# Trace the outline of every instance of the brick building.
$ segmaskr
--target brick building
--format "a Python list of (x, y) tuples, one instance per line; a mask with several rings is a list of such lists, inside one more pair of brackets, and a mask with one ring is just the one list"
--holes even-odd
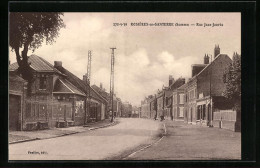
[[(180, 88), (184, 88), (185, 98), (184, 109), (185, 107), (185, 121), (189, 123), (193, 123), (193, 124), (197, 123), (205, 125), (212, 125), (213, 115), (213, 111), (220, 108), (228, 108), (228, 103), (226, 99), (222, 95), (224, 87), (223, 78), (223, 74), (225, 70), (229, 65), (231, 63), (231, 59), (227, 55), (223, 54), (219, 54), (220, 50), (217, 46), (214, 53), (219, 55), (214, 55), (214, 59), (211, 63), (206, 65), (202, 70), (197, 72), (193, 74), (192, 78), (183, 86)], [(204, 64), (205, 62), (205, 58), (207, 59), (206, 55), (204, 58)]]
[[(74, 99), (70, 98), (82, 93), (71, 85), (64, 79), (65, 75), (55, 68), (48, 62), (40, 57), (35, 55), (28, 56), (28, 61), (33, 74), (32, 84), (28, 85), (29, 93), (24, 101), (25, 107), (23, 113), (22, 130), (44, 129), (45, 128), (60, 126), (65, 126), (69, 124), (73, 125), (73, 110)], [(9, 66), (9, 70), (13, 73), (19, 74), (18, 67), (18, 63), (14, 63)], [(54, 89), (61, 89), (56, 98), (53, 93)], [(84, 94), (82, 94), (80, 98), (84, 99)]]
[(159, 118), (163, 116), (165, 116), (165, 102), (164, 104), (165, 97), (165, 93), (163, 89), (160, 91), (159, 90), (156, 96), (157, 102), (157, 117), (159, 117)]
[[(80, 116), (81, 121), (83, 117), (84, 123), (93, 122), (99, 121), (105, 119), (108, 104), (107, 100), (103, 97), (89, 85), (88, 81), (84, 80), (82, 80), (63, 67), (61, 61), (55, 61), (54, 63), (54, 67), (64, 74), (65, 76), (66, 74), (66, 79), (71, 83), (78, 89), (85, 94), (84, 103), (85, 104), (84, 108), (84, 117)], [(82, 100), (76, 100), (81, 102), (76, 102), (81, 105), (83, 104)], [(78, 123), (82, 124), (82, 121)]]
[(147, 97), (142, 101), (141, 102), (141, 117), (144, 118), (154, 118), (154, 101), (155, 97), (152, 95), (150, 95)]
[(9, 118), (12, 120), (9, 120), (9, 131), (16, 131), (23, 130), (23, 119), (25, 108), (25, 101), (27, 93), (27, 83), (24, 79), (12, 72), (10, 72), (9, 75)]
[(141, 113), (140, 117), (143, 118), (150, 118), (150, 105), (148, 99), (149, 98), (145, 98), (142, 102), (141, 100), (141, 111), (140, 115)]
[(96, 86), (98, 85), (93, 85), (91, 86), (95, 91), (99, 93), (99, 95), (101, 95), (106, 101), (107, 107), (106, 105), (105, 112), (106, 112), (104, 117), (107, 118), (108, 118), (109, 103), (110, 99), (110, 94), (106, 92), (105, 87), (104, 89), (102, 83), (100, 83), (100, 87)]
[(150, 108), (151, 118), (155, 119), (156, 117), (157, 119), (157, 98), (155, 94), (152, 99), (151, 97), (150, 104)]
[(185, 84), (185, 78), (179, 78), (173, 83), (171, 87), (172, 91), (172, 115), (174, 120), (184, 120), (184, 88), (180, 87), (184, 84)]
[[(85, 124), (89, 113), (86, 110), (86, 100), (88, 91), (87, 86), (84, 82), (62, 67), (62, 62), (55, 62), (55, 66), (54, 66), (39, 56), (32, 55), (27, 58), (33, 74), (33, 79), (29, 86), (27, 86), (30, 91), (29, 93), (21, 104), (24, 104), (21, 110), (22, 120), (19, 130), (28, 130), (41, 129), (53, 127), (64, 127), (72, 125), (81, 125)], [(102, 107), (105, 108), (105, 101), (96, 93), (90, 88), (93, 99), (96, 101), (93, 110), (96, 116), (95, 121), (101, 120), (101, 113), (98, 113)], [(19, 75), (18, 64), (14, 63), (9, 66), (10, 73)], [(10, 80), (9, 87), (10, 85), (9, 94), (13, 95), (12, 86), (14, 83), (10, 74)], [(13, 102), (9, 102), (9, 106), (10, 108)], [(12, 110), (8, 112), (12, 116)], [(25, 91), (19, 93), (25, 94)]]

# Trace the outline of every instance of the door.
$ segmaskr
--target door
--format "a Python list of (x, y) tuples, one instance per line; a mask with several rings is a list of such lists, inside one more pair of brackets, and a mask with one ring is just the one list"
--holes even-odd
[(190, 109), (191, 119), (191, 123), (193, 119), (193, 117), (192, 112), (193, 114), (192, 106)]
[(12, 131), (16, 131), (20, 130), (19, 116), (21, 111), (21, 97), (16, 95), (9, 95), (9, 130)]
[(207, 118), (207, 125), (209, 126), (210, 125), (211, 117), (211, 105), (209, 103), (208, 108), (207, 113), (208, 111)]

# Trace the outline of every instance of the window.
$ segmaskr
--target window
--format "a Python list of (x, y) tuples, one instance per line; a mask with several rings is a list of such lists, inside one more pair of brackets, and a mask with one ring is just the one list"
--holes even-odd
[(174, 104), (177, 104), (177, 95), (174, 95)]
[(183, 117), (183, 107), (179, 107), (179, 117)]
[(47, 84), (47, 80), (45, 75), (41, 75), (40, 78), (40, 85), (39, 89), (46, 89)]
[(179, 104), (184, 104), (184, 94), (179, 94), (180, 99)]

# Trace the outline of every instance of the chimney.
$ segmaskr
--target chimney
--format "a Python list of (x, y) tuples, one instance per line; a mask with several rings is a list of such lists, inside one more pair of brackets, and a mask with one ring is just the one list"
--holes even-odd
[(83, 81), (86, 83), (88, 83), (88, 78), (86, 73), (84, 76), (83, 74)]
[(215, 45), (214, 52), (214, 60), (216, 57), (217, 56), (220, 54), (220, 50), (219, 45)]
[(100, 84), (100, 89), (102, 90), (103, 89), (102, 84), (101, 82)]
[(209, 64), (209, 56), (205, 54), (204, 59), (204, 64)]
[(169, 75), (169, 87), (174, 81), (174, 77), (173, 79), (172, 75)]
[(54, 67), (62, 67), (62, 61), (54, 61)]

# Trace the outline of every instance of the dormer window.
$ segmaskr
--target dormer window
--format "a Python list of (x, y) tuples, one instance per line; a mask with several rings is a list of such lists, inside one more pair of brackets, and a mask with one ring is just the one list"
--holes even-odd
[(40, 85), (39, 89), (46, 90), (47, 84), (47, 79), (45, 75), (40, 75)]

